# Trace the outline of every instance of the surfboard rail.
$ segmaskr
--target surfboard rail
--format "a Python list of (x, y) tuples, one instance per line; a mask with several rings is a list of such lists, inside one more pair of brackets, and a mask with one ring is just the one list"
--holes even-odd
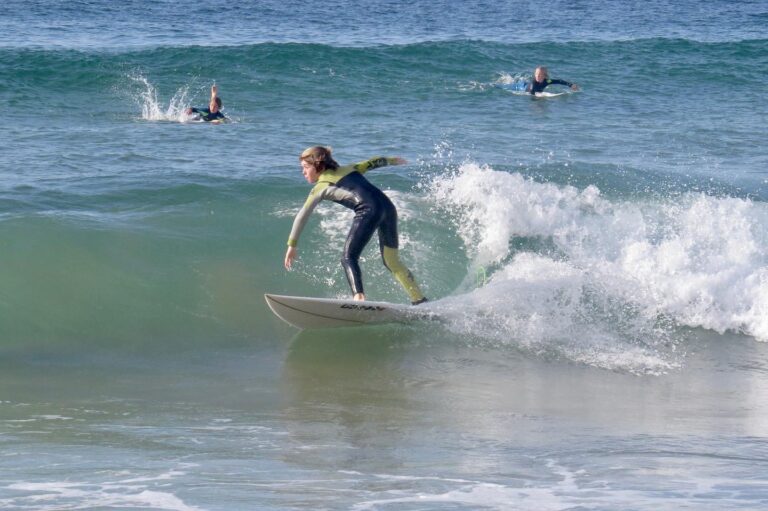
[(266, 293), (264, 298), (274, 314), (287, 323), (301, 329), (336, 328), (392, 323), (406, 323), (434, 319), (435, 314), (411, 305), (372, 301), (356, 301), (349, 299), (340, 299), (278, 295)]

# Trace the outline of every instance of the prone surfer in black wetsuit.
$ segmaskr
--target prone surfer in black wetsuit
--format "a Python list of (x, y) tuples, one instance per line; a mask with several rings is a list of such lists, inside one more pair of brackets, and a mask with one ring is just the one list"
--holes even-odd
[(188, 115), (197, 114), (198, 119), (208, 122), (218, 120), (225, 120), (226, 118), (221, 111), (222, 101), (218, 94), (218, 87), (214, 84), (211, 88), (211, 97), (209, 103), (209, 107), (200, 109), (192, 107), (188, 109), (184, 112)]
[(533, 95), (544, 91), (547, 86), (552, 84), (565, 85), (575, 91), (579, 91), (579, 86), (573, 83), (558, 79), (550, 79), (548, 76), (548, 72), (547, 68), (543, 66), (538, 66), (534, 72), (533, 81), (527, 85), (526, 91)]
[(427, 301), (415, 281), (412, 274), (399, 259), (398, 248), (397, 213), (396, 208), (387, 196), (363, 176), (366, 171), (383, 166), (404, 164), (406, 160), (396, 157), (379, 157), (341, 167), (332, 157), (330, 148), (315, 146), (307, 149), (299, 156), (304, 176), (309, 183), (315, 184), (303, 206), (296, 216), (288, 240), (284, 263), (286, 269), (290, 269), (297, 254), (297, 241), (314, 208), (323, 200), (330, 200), (353, 210), (355, 214), (345, 245), (342, 264), (355, 300), (365, 300), (359, 257), (374, 233), (378, 231), (380, 249), (384, 264), (406, 291), (414, 305)]

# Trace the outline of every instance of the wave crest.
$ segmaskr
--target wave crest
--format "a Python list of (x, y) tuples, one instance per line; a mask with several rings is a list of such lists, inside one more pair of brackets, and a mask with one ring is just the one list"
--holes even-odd
[[(597, 187), (589, 186), (583, 189), (533, 181), (520, 175), (470, 163), (459, 166), (457, 171), (432, 180), (429, 189), (436, 208), (450, 216), (466, 248), (471, 274), (482, 266), (491, 276), (485, 288), (473, 291), (460, 300), (465, 312), (475, 304), (494, 320), (488, 323), (497, 336), (514, 336), (522, 346), (551, 339), (588, 341), (595, 347), (607, 339), (638, 347), (651, 357), (658, 348), (672, 346), (684, 328), (706, 328), (720, 333), (733, 332), (750, 335), (760, 341), (768, 341), (768, 209), (764, 203), (690, 193), (674, 198), (636, 202), (604, 198)], [(482, 322), (472, 322), (471, 331)]]

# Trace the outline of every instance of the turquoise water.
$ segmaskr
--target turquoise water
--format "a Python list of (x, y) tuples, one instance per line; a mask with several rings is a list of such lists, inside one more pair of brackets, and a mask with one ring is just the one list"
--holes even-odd
[[(522, 5), (479, 2), (336, 2), (180, 3), (133, 1), (114, 5), (103, 2), (9, 3), (0, 44), (0, 98), (10, 109), (2, 131), (7, 148), (0, 179), (0, 509), (276, 509), (759, 509), (767, 502), (768, 356), (768, 166), (764, 147), (768, 9), (763, 2), (651, 2), (631, 8), (597, 1)], [(338, 262), (351, 216), (333, 204), (320, 206), (303, 237), (296, 270), (282, 269), (285, 242), (293, 217), (309, 191), (296, 163), (302, 148), (328, 144), (343, 164), (382, 154), (404, 156), (408, 165), (378, 169), (370, 178), (389, 193), (399, 210), (402, 254), (445, 321), (439, 328), (421, 326), (299, 333), (272, 316), (262, 299), (265, 292), (334, 297), (349, 294)], [(504, 89), (542, 64), (583, 90), (535, 99)], [(407, 301), (371, 246), (363, 258), (367, 293), (372, 300)], [(218, 83), (229, 123), (217, 126), (187, 121), (184, 108), (204, 105), (212, 82)]]

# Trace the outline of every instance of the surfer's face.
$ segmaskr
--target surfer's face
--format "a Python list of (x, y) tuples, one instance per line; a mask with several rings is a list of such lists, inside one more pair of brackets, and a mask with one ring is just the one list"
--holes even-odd
[(319, 175), (319, 173), (316, 168), (315, 165), (305, 160), (301, 160), (301, 165), (303, 174), (306, 180), (311, 184), (313, 184), (317, 182)]
[(547, 78), (547, 70), (544, 68), (537, 68), (534, 73), (534, 77), (537, 82), (541, 82)]

